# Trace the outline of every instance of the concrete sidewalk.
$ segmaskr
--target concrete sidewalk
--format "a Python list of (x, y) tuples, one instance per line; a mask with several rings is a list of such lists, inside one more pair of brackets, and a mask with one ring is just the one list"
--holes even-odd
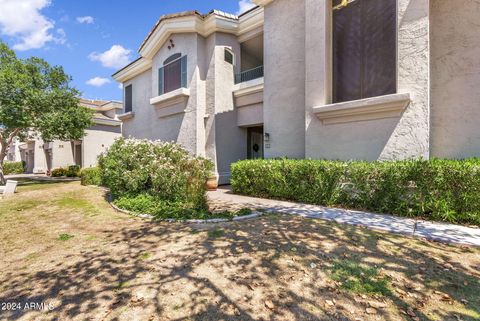
[(217, 201), (241, 205), (245, 207), (256, 208), (265, 210), (269, 212), (274, 212), (297, 215), (309, 218), (320, 219), (345, 224), (360, 226), (375, 230), (379, 230), (399, 234), (414, 236), (442, 242), (479, 246), (480, 248), (480, 228), (473, 228), (457, 225), (443, 223), (431, 222), (389, 215), (377, 214), (359, 211), (332, 208), (328, 208), (320, 206), (250, 197), (242, 196), (233, 194), (228, 187), (223, 187), (215, 191), (208, 192), (208, 198), (212, 200)]

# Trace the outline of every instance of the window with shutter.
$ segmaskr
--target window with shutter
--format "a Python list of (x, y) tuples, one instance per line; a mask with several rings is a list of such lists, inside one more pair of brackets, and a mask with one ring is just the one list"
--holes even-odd
[(342, 0), (333, 0), (333, 15), (333, 103), (342, 102), (396, 93), (397, 82), (396, 74), (397, 30), (396, 26), (397, 0), (359, 0), (349, 1), (347, 6), (340, 6)]
[(187, 87), (187, 56), (183, 56), (183, 58), (180, 54), (176, 54), (166, 59), (163, 67), (159, 68), (159, 72), (158, 76), (159, 82), (159, 95), (161, 95), (173, 91), (182, 87)]
[(132, 85), (129, 85), (125, 87), (125, 113), (132, 112), (133, 106), (133, 100)]

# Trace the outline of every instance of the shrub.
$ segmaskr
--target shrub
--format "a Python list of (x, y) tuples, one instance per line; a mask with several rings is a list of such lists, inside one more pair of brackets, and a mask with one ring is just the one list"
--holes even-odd
[(81, 184), (85, 186), (90, 185), (94, 185), (98, 186), (102, 185), (100, 169), (97, 167), (94, 167), (90, 168), (86, 168), (80, 171)]
[(51, 171), (51, 176), (54, 177), (63, 177), (67, 176), (67, 174), (68, 170), (65, 168), (56, 168)]
[(80, 170), (81, 170), (80, 166), (76, 165), (72, 165), (68, 167), (67, 170), (66, 176), (69, 177), (79, 177), (80, 175)]
[(255, 160), (241, 161), (232, 165), (232, 175), (231, 182), (234, 193), (277, 199), (282, 199), (327, 206), (337, 206), (414, 217), (460, 223), (471, 223), (480, 225), (480, 165), (479, 159), (461, 160), (415, 160), (392, 162), (347, 162), (337, 161), (276, 159), (278, 160)]
[(80, 177), (80, 166), (76, 165), (70, 165), (72, 166), (68, 166), (68, 168), (62, 168), (64, 167), (53, 169), (51, 172), (51, 176), (54, 177), (69, 177), (71, 178), (76, 177)]
[(206, 159), (192, 156), (177, 144), (155, 141), (128, 139), (120, 138), (111, 146), (107, 152), (99, 157), (99, 165), (102, 183), (110, 189), (112, 194), (116, 198), (148, 197), (162, 203), (158, 206), (176, 206), (182, 211), (189, 209), (202, 210), (206, 209), (206, 181), (214, 165)]
[(21, 174), (25, 173), (24, 172), (24, 167), (23, 162), (5, 162), (3, 165), (3, 169), (4, 175)]

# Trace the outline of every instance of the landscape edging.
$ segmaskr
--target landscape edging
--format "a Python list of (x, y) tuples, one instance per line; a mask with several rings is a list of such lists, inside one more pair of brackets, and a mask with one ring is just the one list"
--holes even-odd
[(239, 221), (256, 218), (262, 216), (263, 214), (262, 212), (252, 211), (252, 214), (241, 216), (236, 216), (232, 218), (222, 218), (204, 219), (206, 220), (198, 219), (181, 220), (177, 219), (157, 219), (153, 216), (149, 214), (137, 213), (122, 209), (117, 206), (113, 203), (111, 194), (108, 194), (108, 202), (114, 210), (118, 212), (136, 217), (140, 217), (140, 218), (166, 222), (173, 223), (178, 222), (191, 224), (212, 223), (221, 223), (228, 222)]

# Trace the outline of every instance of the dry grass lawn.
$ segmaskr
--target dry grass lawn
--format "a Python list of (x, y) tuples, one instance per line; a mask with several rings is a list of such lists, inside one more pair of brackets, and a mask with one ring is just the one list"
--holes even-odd
[[(150, 222), (114, 212), (106, 202), (100, 189), (81, 186), (77, 183), (59, 183), (51, 184), (25, 182), (14, 197), (0, 201), (0, 309), (0, 320), (247, 320), (480, 320), (480, 249), (445, 245), (291, 216), (271, 215), (248, 221), (209, 225), (194, 225)], [(54, 309), (37, 310), (42, 303)], [(12, 303), (18, 304), (13, 311)]]

